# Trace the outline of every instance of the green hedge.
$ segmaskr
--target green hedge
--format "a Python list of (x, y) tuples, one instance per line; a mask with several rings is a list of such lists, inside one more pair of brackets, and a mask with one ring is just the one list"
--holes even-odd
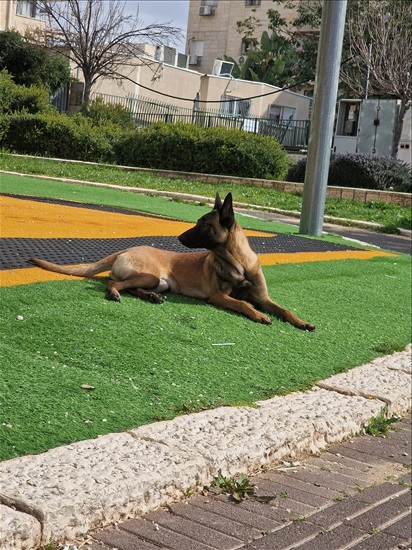
[[(242, 131), (222, 127), (205, 129), (191, 124), (178, 124), (158, 123), (141, 130), (131, 130), (126, 123), (121, 125), (103, 116), (101, 108), (97, 106), (91, 116), (59, 114), (55, 111), (31, 115), (24, 112), (3, 115), (0, 121), (0, 147), (19, 153), (79, 160), (116, 163), (126, 165), (151, 168), (280, 180), (285, 177), (288, 166), (287, 155), (276, 140), (270, 137), (255, 136)], [(117, 112), (113, 113), (114, 118), (125, 114)]]
[(90, 101), (86, 107), (81, 112), (82, 115), (89, 119), (93, 126), (103, 126), (114, 125), (126, 130), (131, 130), (135, 129), (135, 125), (132, 113), (119, 103), (106, 103), (100, 98)]
[(160, 122), (132, 133), (116, 145), (116, 156), (120, 164), (151, 168), (228, 175), (257, 178), (283, 179), (288, 169), (287, 155), (278, 142), (270, 137), (252, 135), (240, 130), (217, 127), (205, 129), (195, 125), (182, 123), (172, 124)]
[(120, 134), (114, 132), (114, 127), (109, 127), (104, 131), (102, 127), (93, 127), (85, 117), (61, 115), (55, 112), (47, 114), (28, 115), (24, 114), (4, 115), (0, 121), (0, 146), (8, 150), (19, 153), (79, 160), (110, 162), (116, 161), (113, 155), (113, 144)]
[(350, 154), (336, 154), (330, 167), (328, 182), (332, 185), (382, 190), (392, 190), (400, 192), (412, 192), (411, 173), (411, 166), (397, 159), (380, 155), (374, 155), (358, 153)]

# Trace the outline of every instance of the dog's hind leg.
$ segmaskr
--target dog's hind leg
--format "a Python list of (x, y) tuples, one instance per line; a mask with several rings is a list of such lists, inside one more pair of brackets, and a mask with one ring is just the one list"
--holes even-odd
[(140, 273), (121, 281), (110, 279), (107, 288), (109, 299), (115, 301), (121, 301), (120, 291), (124, 290), (128, 290), (128, 292), (142, 299), (156, 303), (163, 303), (163, 298), (156, 292), (162, 292), (166, 290), (168, 286), (166, 283), (166, 287), (160, 279), (152, 274)]

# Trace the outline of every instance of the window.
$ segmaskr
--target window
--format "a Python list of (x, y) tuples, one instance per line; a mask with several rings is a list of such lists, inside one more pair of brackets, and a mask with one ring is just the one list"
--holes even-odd
[(258, 44), (258, 40), (255, 38), (243, 38), (241, 44), (241, 55), (245, 55), (247, 52), (249, 50)]
[(17, 3), (16, 10), (16, 14), (22, 16), (35, 18), (36, 16), (36, 0), (18, 0)]
[(276, 121), (290, 121), (292, 126), (296, 116), (296, 108), (284, 107), (279, 105), (271, 104), (268, 109), (268, 119)]
[(293, 121), (296, 119), (296, 109), (294, 108), (287, 107), (283, 107), (283, 110), (282, 117), (284, 120)]
[(236, 97), (225, 95), (221, 97), (220, 111), (222, 114), (236, 116), (240, 116), (245, 117), (250, 116), (251, 106), (251, 100), (246, 100)]
[(261, 5), (261, 0), (245, 0), (245, 6), (257, 6)]

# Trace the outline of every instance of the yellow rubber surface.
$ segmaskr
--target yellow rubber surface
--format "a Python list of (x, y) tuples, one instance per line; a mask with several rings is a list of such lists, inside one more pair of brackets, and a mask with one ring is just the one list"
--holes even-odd
[[(2, 222), (0, 236), (5, 238), (126, 238), (152, 236), (177, 236), (193, 226), (193, 223), (181, 222), (137, 215), (132, 215), (61, 205), (19, 199), (3, 196), (0, 200)], [(271, 234), (255, 231), (246, 231), (248, 236), (274, 236)]]
[[(31, 268), (24, 268), (5, 270), (0, 271), (0, 287), (7, 286), (14, 286), (38, 282), (61, 280), (70, 279), (80, 280), (81, 278), (54, 273), (35, 267)], [(100, 276), (104, 276), (102, 273)]]

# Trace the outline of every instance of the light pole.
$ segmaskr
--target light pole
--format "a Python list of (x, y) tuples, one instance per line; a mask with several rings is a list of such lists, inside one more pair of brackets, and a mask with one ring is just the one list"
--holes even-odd
[(347, 0), (323, 0), (323, 6), (320, 37), (316, 73), (314, 96), (313, 115), (311, 120), (302, 209), (299, 232), (303, 234), (321, 236), (322, 232), (327, 183), (330, 159), (340, 66), (346, 12)]

